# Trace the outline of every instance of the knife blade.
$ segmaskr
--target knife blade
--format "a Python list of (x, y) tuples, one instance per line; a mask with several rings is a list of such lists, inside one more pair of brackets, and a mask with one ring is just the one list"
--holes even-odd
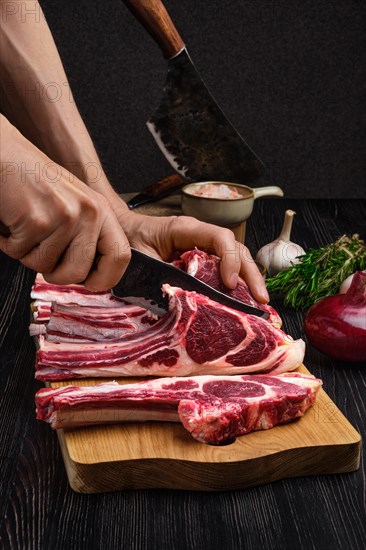
[(162, 286), (164, 283), (181, 288), (188, 291), (193, 291), (202, 294), (219, 303), (230, 308), (249, 314), (258, 316), (267, 319), (269, 315), (267, 312), (230, 297), (174, 266), (168, 263), (150, 256), (136, 249), (131, 248), (131, 260), (123, 276), (118, 284), (112, 289), (112, 293), (121, 298), (130, 297), (140, 297), (155, 301), (159, 308), (168, 310), (168, 298), (162, 295)]
[(183, 41), (160, 0), (123, 0), (124, 3), (157, 43), (168, 62), (168, 72), (160, 104), (147, 123), (148, 128), (160, 149), (175, 170), (183, 176), (195, 181), (212, 180), (231, 181), (235, 183), (249, 183), (257, 179), (263, 172), (263, 164), (227, 118), (213, 98), (196, 69), (188, 53)]

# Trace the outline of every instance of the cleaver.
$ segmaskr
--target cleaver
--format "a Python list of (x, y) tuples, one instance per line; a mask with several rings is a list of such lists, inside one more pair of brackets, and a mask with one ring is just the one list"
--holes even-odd
[(144, 298), (155, 302), (159, 309), (168, 309), (168, 298), (162, 295), (162, 286), (165, 282), (172, 286), (176, 286), (188, 291), (193, 291), (202, 294), (219, 303), (230, 308), (249, 314), (258, 316), (267, 320), (269, 313), (226, 295), (178, 268), (168, 263), (150, 256), (136, 249), (131, 248), (131, 259), (127, 268), (120, 281), (112, 290), (113, 294), (121, 298), (130, 297)]
[(263, 164), (229, 121), (215, 101), (197, 71), (188, 53), (183, 41), (160, 0), (123, 0), (124, 3), (157, 43), (167, 61), (168, 70), (160, 104), (147, 122), (147, 126), (159, 147), (174, 169), (184, 177), (196, 181), (229, 181), (235, 183), (249, 183), (257, 179), (263, 172)]

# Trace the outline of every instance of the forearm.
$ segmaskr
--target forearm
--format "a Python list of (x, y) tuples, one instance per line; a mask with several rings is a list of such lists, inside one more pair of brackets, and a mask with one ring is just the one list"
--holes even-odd
[[(108, 214), (109, 221), (100, 222), (96, 232), (103, 236), (98, 243), (103, 243), (107, 264), (99, 262), (98, 270), (107, 265), (111, 255), (108, 242), (124, 242), (125, 236), (114, 224), (119, 222), (131, 244), (151, 254), (167, 259), (174, 250), (186, 250), (197, 246), (213, 252), (222, 257), (221, 272), (224, 283), (230, 288), (235, 287), (239, 272), (245, 277), (256, 298), (262, 301), (268, 300), (263, 281), (253, 261), (246, 259), (243, 246), (236, 243), (231, 231), (201, 223), (191, 218), (152, 218), (131, 212), (111, 187), (102, 169), (95, 149), (73, 99), (64, 70), (53, 39), (38, 2), (0, 0), (2, 28), (0, 38), (0, 106), (12, 123), (50, 159), (67, 169), (67, 180), (71, 172), (76, 175), (74, 188), (84, 182), (93, 190), (104, 196), (115, 215)], [(45, 204), (44, 213), (48, 225), (61, 241), (67, 235), (71, 243), (76, 235), (71, 234), (63, 209), (60, 205), (68, 199), (81, 207), (77, 209), (76, 223), (84, 210), (83, 201), (75, 198), (68, 181), (63, 179), (62, 194), (52, 199), (56, 206)], [(25, 202), (21, 196), (12, 194), (7, 202), (26, 214)], [(90, 209), (100, 211), (101, 197), (84, 191), (82, 195), (91, 201)], [(30, 207), (34, 206), (34, 197), (39, 195), (37, 186), (28, 194)], [(4, 221), (9, 227), (12, 221), (6, 206)], [(57, 206), (59, 210), (59, 222), (51, 215)], [(28, 244), (31, 224), (27, 224), (25, 240)], [(30, 6), (37, 10), (35, 16), (25, 12)], [(89, 223), (87, 231), (83, 233), (85, 238), (93, 229), (93, 223)], [(54, 195), (54, 187), (49, 185), (46, 194)], [(38, 157), (32, 153), (29, 162), (34, 164)], [(114, 279), (118, 271), (110, 267)], [(73, 267), (66, 263), (62, 269)], [(61, 275), (66, 281), (66, 271)], [(108, 210), (104, 203), (102, 211)], [(122, 264), (127, 260), (122, 256)], [(39, 264), (29, 264), (39, 268)], [(37, 242), (29, 244), (36, 247)], [(7, 187), (8, 194), (11, 188)]]
[(78, 111), (56, 46), (38, 1), (25, 2), (0, 0), (2, 23), (0, 39), (0, 75), (1, 107), (6, 116), (21, 132), (50, 158), (64, 167), (95, 190), (100, 191), (112, 203), (115, 195), (102, 168), (94, 145)]

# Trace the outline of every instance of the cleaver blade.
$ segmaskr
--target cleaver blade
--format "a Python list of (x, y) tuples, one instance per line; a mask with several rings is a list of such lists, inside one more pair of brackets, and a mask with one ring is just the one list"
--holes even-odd
[(160, 0), (122, 0), (149, 33), (161, 49), (168, 64), (167, 76), (160, 103), (147, 122), (147, 126), (162, 152), (173, 168), (184, 177), (194, 181), (219, 180), (237, 183), (250, 183), (262, 175), (264, 165), (227, 118), (214, 99), (194, 66), (183, 41)]

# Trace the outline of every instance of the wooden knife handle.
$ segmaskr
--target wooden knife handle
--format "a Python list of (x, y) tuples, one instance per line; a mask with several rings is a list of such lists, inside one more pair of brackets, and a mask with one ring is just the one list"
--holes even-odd
[(147, 187), (140, 193), (139, 193), (130, 199), (127, 204), (130, 209), (136, 208), (142, 205), (147, 203), (156, 201), (161, 199), (169, 195), (173, 192), (183, 187), (185, 183), (182, 177), (176, 173), (172, 175), (168, 176), (158, 182), (151, 185)]
[(144, 27), (157, 44), (163, 53), (164, 57), (168, 59), (172, 58), (185, 48), (185, 45), (173, 23), (163, 4), (160, 0), (122, 0), (137, 19)]
[(168, 194), (183, 187), (184, 183), (183, 179), (180, 175), (176, 174), (171, 175), (166, 177), (158, 182), (151, 185), (145, 188), (143, 192), (148, 195), (152, 197), (157, 198), (161, 197), (166, 194)]

